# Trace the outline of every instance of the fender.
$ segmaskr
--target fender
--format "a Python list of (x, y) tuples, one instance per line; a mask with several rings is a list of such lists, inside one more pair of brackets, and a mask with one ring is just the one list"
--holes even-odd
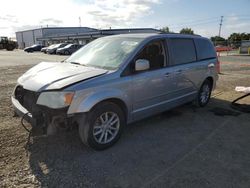
[(123, 101), (127, 108), (128, 109), (129, 108), (128, 103), (129, 105), (129, 97), (120, 90), (114, 88), (110, 89), (107, 89), (89, 93), (84, 95), (82, 94), (77, 94), (77, 95), (74, 99), (68, 110), (68, 114), (81, 113), (87, 112), (91, 110), (95, 105), (104, 100), (111, 99), (118, 99), (122, 101)]

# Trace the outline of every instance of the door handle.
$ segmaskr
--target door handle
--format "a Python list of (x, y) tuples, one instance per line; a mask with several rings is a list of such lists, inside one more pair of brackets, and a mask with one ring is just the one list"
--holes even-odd
[(210, 63), (208, 66), (208, 68), (213, 68), (215, 66), (214, 63)]
[(169, 71), (168, 73), (165, 73), (164, 75), (165, 77), (169, 77), (170, 75)]

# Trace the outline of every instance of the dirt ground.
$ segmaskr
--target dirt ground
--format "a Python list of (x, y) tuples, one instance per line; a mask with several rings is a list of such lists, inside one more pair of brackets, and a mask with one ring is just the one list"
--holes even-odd
[[(9, 61), (7, 64), (0, 66), (0, 174), (0, 187), (134, 187), (188, 187), (193, 188), (220, 187), (250, 187), (250, 114), (236, 112), (230, 115), (216, 115), (213, 110), (220, 108), (231, 110), (230, 102), (242, 94), (234, 92), (235, 86), (250, 86), (250, 57), (231, 56), (221, 57), (222, 67), (222, 73), (218, 82), (217, 89), (213, 92), (213, 96), (208, 106), (204, 108), (195, 108), (191, 103), (127, 126), (121, 139), (116, 145), (107, 150), (99, 152), (91, 150), (82, 144), (75, 129), (69, 132), (64, 132), (52, 137), (36, 134), (32, 135), (28, 144), (28, 134), (20, 124), (20, 118), (13, 116), (10, 97), (18, 77), (34, 64), (42, 60), (58, 60), (64, 57), (35, 54), (26, 54), (22, 52), (14, 52), (15, 56), (10, 60), (11, 52), (0, 52), (0, 64)], [(27, 64), (24, 62), (30, 55), (34, 59)], [(250, 104), (250, 96), (242, 102)]]

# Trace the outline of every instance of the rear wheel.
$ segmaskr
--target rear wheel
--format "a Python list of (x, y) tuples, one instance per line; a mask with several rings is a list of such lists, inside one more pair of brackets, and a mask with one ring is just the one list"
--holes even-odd
[(67, 50), (63, 53), (66, 55), (70, 55), (69, 51)]
[(199, 91), (197, 99), (197, 102), (200, 107), (202, 107), (206, 106), (210, 99), (212, 89), (212, 85), (211, 81), (209, 81), (208, 79), (204, 81)]
[(79, 127), (79, 134), (81, 139), (83, 143), (97, 150), (102, 150), (112, 146), (114, 144), (118, 141), (121, 135), (123, 127), (124, 127), (125, 123), (125, 117), (123, 112), (119, 106), (114, 103), (110, 102), (103, 102), (94, 107), (87, 115), (84, 121), (85, 122), (80, 122)]

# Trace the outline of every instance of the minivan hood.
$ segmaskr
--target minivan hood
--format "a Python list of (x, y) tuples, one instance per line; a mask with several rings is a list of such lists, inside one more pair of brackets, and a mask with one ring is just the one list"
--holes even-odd
[(62, 63), (58, 62), (54, 63), (50, 62), (42, 62), (29, 70), (25, 73), (18, 79), (18, 83), (24, 87), (24, 89), (35, 91), (51, 90), (56, 89), (60, 89), (71, 84), (98, 76), (102, 75), (108, 72), (107, 70), (100, 69), (92, 67), (88, 67), (80, 65), (77, 65), (69, 63)]

